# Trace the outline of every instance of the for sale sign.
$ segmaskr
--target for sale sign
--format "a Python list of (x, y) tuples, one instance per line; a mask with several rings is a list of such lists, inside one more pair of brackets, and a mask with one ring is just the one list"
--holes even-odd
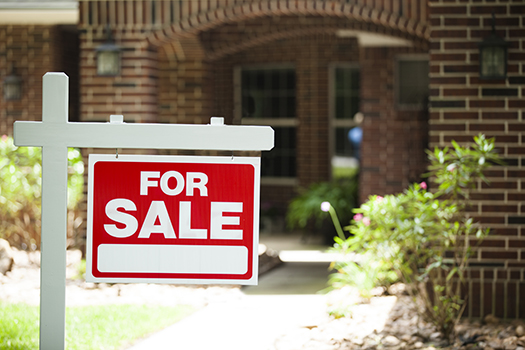
[(143, 282), (197, 284), (257, 284), (260, 168), (260, 159), (251, 157), (202, 157), (168, 156), (110, 155), (89, 155), (87, 257), (86, 280), (92, 282)]

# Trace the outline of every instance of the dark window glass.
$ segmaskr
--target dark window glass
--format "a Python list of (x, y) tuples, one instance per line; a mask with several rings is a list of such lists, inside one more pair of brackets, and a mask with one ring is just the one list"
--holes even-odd
[(262, 152), (261, 163), (261, 176), (272, 177), (296, 177), (296, 129), (293, 127), (274, 127), (275, 135), (275, 146), (270, 152)]
[[(267, 119), (296, 118), (296, 93), (295, 89), (296, 83), (295, 70), (290, 68), (275, 68), (270, 69), (251, 69), (243, 70), (241, 74), (242, 108), (242, 118), (263, 118)], [(265, 177), (296, 177), (296, 127), (273, 126), (275, 133), (275, 146), (270, 152), (262, 152), (261, 161), (261, 175)]]
[(428, 60), (400, 60), (398, 63), (398, 104), (408, 106), (426, 106), (428, 98), (429, 74), (429, 65)]
[(335, 73), (335, 119), (352, 119), (359, 110), (359, 83), (360, 77), (358, 68), (336, 68)]
[(251, 69), (242, 71), (242, 103), (243, 117), (248, 118), (295, 118), (295, 73), (294, 69), (286, 68), (280, 69)]

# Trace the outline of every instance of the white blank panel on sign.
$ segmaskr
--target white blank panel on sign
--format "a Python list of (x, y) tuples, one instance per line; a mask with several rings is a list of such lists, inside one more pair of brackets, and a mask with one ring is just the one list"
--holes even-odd
[[(247, 272), (248, 248), (241, 246), (179, 245), (121, 245), (103, 244), (98, 247), (98, 269), (102, 272), (117, 272), (126, 273), (130, 272), (149, 273), (211, 273), (234, 274), (243, 274)], [(216, 259), (219, 255), (222, 259)]]

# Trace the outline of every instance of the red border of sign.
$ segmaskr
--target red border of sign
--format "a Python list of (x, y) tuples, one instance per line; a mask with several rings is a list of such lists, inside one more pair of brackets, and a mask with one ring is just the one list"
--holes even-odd
[[(257, 284), (260, 186), (260, 157), (212, 157), (119, 155), (118, 159), (115, 155), (90, 155), (89, 160), (88, 185), (88, 204), (86, 281), (91, 282), (118, 283), (161, 283), (184, 284), (237, 284), (252, 285)], [(250, 202), (245, 204), (245, 209), (253, 213), (254, 216), (241, 214), (241, 225), (245, 225), (243, 239), (202, 239), (182, 239), (166, 240), (163, 235), (150, 235), (150, 239), (136, 239), (135, 235), (128, 238), (116, 238), (109, 235), (102, 229), (103, 223), (108, 223), (108, 218), (104, 214), (104, 207), (108, 200), (117, 197), (128, 197), (135, 198), (137, 203), (137, 220), (141, 222), (147, 210), (141, 203), (150, 201), (137, 197), (137, 171), (150, 171), (156, 169), (178, 169), (183, 173), (190, 171), (195, 172), (203, 169), (214, 174), (209, 184), (210, 197), (203, 198), (194, 205), (192, 216), (204, 216), (210, 205), (203, 202), (215, 200), (235, 201), (235, 198), (246, 198)], [(180, 246), (190, 246), (194, 245), (212, 247), (246, 247), (247, 251), (246, 271), (230, 273), (208, 272), (152, 272), (121, 271), (117, 272), (99, 271), (99, 267), (102, 260), (98, 255), (98, 247), (105, 244), (113, 247), (131, 246), (140, 240), (142, 244), (135, 246)], [(152, 187), (151, 196), (156, 195)], [(221, 192), (213, 190), (221, 187)], [(134, 195), (129, 194), (132, 187)]]

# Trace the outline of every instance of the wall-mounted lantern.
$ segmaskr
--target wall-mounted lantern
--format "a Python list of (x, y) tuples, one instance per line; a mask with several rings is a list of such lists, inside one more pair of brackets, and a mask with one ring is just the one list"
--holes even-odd
[(480, 75), (480, 79), (505, 79), (507, 72), (507, 51), (508, 43), (502, 38), (495, 33), (495, 17), (493, 13), (492, 18), (492, 33), (481, 42), (479, 44), (479, 55)]
[(2, 83), (3, 85), (3, 92), (4, 100), (20, 100), (22, 93), (22, 81), (21, 77), (17, 75), (16, 70), (13, 65), (10, 74), (5, 77)]
[(121, 48), (115, 44), (110, 27), (108, 25), (106, 28), (106, 42), (96, 48), (97, 56), (97, 75), (106, 76), (115, 76), (120, 74), (121, 64)]

